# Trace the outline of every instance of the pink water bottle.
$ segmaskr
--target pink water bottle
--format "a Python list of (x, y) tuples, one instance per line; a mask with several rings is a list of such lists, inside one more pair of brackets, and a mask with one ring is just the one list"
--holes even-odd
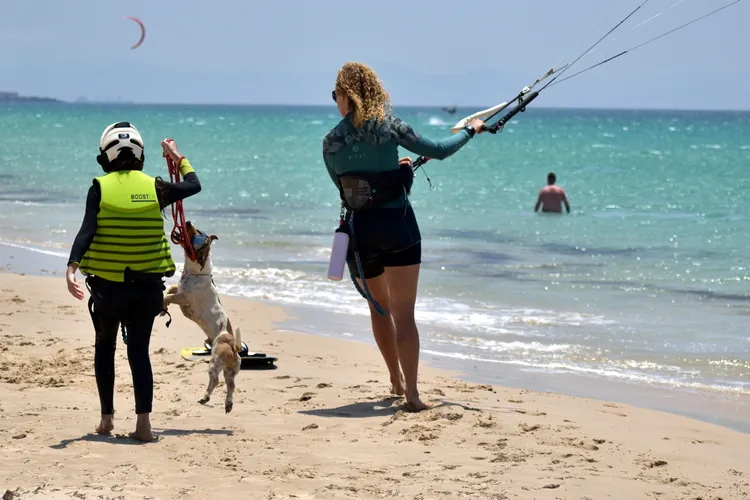
[(335, 281), (339, 281), (342, 280), (346, 258), (349, 246), (349, 242), (350, 238), (342, 221), (342, 224), (335, 232), (329, 263), (328, 272), (328, 279)]

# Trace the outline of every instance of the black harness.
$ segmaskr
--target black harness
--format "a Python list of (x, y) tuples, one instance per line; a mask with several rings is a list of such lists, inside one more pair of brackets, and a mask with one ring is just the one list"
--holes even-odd
[(368, 211), (379, 207), (402, 196), (409, 194), (414, 181), (414, 173), (411, 167), (406, 164), (397, 169), (379, 173), (359, 172), (350, 172), (339, 176), (339, 187), (342, 203), (348, 211)]
[(341, 227), (337, 230), (345, 232), (349, 235), (350, 249), (354, 256), (358, 272), (363, 285), (361, 288), (350, 268), (350, 276), (355, 287), (362, 297), (368, 300), (379, 314), (383, 316), (387, 313), (371, 294), (365, 278), (354, 228), (354, 218), (356, 213), (373, 210), (410, 193), (414, 180), (414, 172), (410, 165), (403, 165), (399, 169), (378, 173), (352, 172), (339, 176), (339, 186), (342, 203), (341, 210)]
[[(88, 276), (85, 281), (86, 286), (89, 292), (88, 308), (94, 327), (96, 333), (101, 334), (101, 324), (96, 313), (96, 305), (102, 303), (103, 298), (92, 289), (91, 283), (101, 278), (93, 276)], [(166, 288), (163, 283), (161, 275), (148, 274), (129, 270), (131, 268), (126, 268), (124, 275), (124, 282), (128, 283), (149, 282), (153, 282), (158, 280), (161, 284), (163, 289)], [(123, 342), (127, 345), (127, 318), (120, 323)], [(165, 308), (163, 312), (170, 317), (166, 323), (168, 329), (172, 320), (171, 315)]]

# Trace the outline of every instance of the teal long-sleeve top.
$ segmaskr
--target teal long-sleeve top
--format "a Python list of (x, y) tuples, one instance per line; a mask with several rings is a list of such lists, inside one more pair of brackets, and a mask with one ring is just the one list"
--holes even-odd
[[(399, 169), (398, 161), (399, 157), (398, 145), (415, 154), (439, 160), (447, 158), (463, 147), (472, 138), (468, 131), (463, 130), (443, 140), (434, 140), (416, 133), (408, 124), (396, 117), (388, 117), (384, 120), (368, 120), (359, 128), (355, 128), (351, 120), (351, 116), (347, 115), (323, 139), (323, 158), (328, 172), (335, 185), (340, 188), (338, 178), (341, 174), (356, 172), (376, 173)], [(406, 195), (385, 204), (382, 208), (394, 208), (403, 207), (408, 201)]]

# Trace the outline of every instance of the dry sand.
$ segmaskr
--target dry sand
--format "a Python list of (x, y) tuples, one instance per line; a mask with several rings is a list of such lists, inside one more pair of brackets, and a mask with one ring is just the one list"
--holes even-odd
[(418, 414), (400, 412), (401, 400), (389, 398), (387, 374), (376, 347), (343, 340), (276, 331), (273, 324), (283, 318), (283, 310), (252, 302), (223, 297), (234, 324), (240, 324), (250, 348), (279, 356), (277, 370), (244, 370), (238, 375), (234, 411), (228, 415), (223, 412), (224, 387), (222, 382), (207, 407), (197, 403), (207, 384), (207, 362), (186, 362), (179, 357), (180, 347), (202, 344), (202, 332), (173, 308), (170, 329), (158, 317), (151, 348), (156, 386), (152, 422), (160, 441), (143, 445), (125, 437), (134, 427), (132, 387), (123, 343), (118, 340), (115, 436), (102, 438), (93, 434), (99, 411), (93, 372), (93, 334), (86, 306), (67, 295), (63, 279), (1, 274), (0, 283), (0, 489), (4, 499), (70, 498), (87, 499), (175, 498), (322, 499), (330, 498), (485, 499), (750, 499), (750, 435), (682, 417), (608, 402), (461, 382), (450, 373), (422, 366), (421, 392), (434, 408)]

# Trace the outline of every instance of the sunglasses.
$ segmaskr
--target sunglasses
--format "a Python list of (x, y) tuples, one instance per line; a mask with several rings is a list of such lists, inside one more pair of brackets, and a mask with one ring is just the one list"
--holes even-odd
[(331, 94), (332, 96), (333, 101), (337, 101), (337, 95), (336, 90), (333, 90)]
[(209, 237), (203, 232), (199, 231), (198, 234), (194, 235), (191, 241), (193, 248), (197, 251), (203, 248), (209, 242)]

